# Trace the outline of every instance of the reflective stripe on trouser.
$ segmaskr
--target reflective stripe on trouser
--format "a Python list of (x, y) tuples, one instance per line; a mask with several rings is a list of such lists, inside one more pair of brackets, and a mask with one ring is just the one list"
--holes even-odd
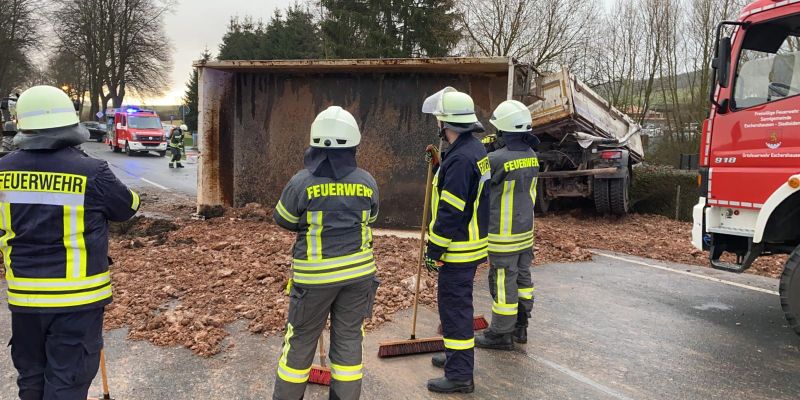
[(461, 381), (473, 379), (474, 358), (473, 303), (473, 283), (477, 264), (445, 264), (440, 270), (438, 277), (438, 300), (440, 321), (442, 325), (447, 360), (445, 366), (445, 375), (448, 379)]
[(518, 254), (519, 258), (517, 264), (518, 268), (517, 283), (519, 303), (518, 311), (519, 315), (518, 320), (518, 325), (522, 325), (527, 326), (527, 321), (531, 316), (535, 297), (534, 294), (535, 290), (532, 278), (532, 266), (534, 257), (532, 248), (528, 251)]
[(497, 333), (509, 333), (513, 331), (518, 317), (518, 313), (522, 312), (529, 313), (532, 306), (532, 300), (519, 298), (520, 288), (533, 288), (530, 279), (531, 251), (510, 255), (490, 255), (489, 287), (493, 300), (491, 330)]
[(283, 348), (278, 362), (277, 377), (272, 399), (289, 400), (297, 400), (303, 397), (311, 366), (317, 351), (318, 339), (330, 314), (331, 328), (329, 346), (329, 356), (332, 373), (331, 392), (339, 399), (358, 399), (361, 391), (362, 361), (362, 327), (364, 318), (370, 310), (374, 284), (372, 279), (366, 279), (361, 281), (342, 286), (332, 287), (316, 287), (310, 288), (293, 285), (291, 291), (288, 318)]
[[(93, 379), (97, 372), (99, 364), (99, 356), (103, 343), (102, 334), (103, 306), (85, 311), (61, 313), (29, 313), (11, 312), (11, 357), (14, 365), (18, 372), (17, 383), (19, 390), (19, 400), (38, 399), (63, 400), (86, 399)], [(5, 398), (10, 398), (10, 393), (6, 393)]]

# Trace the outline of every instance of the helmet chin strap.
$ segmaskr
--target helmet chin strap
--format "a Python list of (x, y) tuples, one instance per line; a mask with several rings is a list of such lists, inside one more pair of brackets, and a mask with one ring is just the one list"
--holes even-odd
[(446, 127), (445, 127), (443, 122), (438, 120), (437, 119), (438, 134), (439, 138), (444, 141), (446, 142), (447, 141), (446, 132)]

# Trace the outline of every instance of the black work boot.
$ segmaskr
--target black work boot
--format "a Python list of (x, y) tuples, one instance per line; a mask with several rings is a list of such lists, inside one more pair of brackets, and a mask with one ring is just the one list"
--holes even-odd
[(177, 164), (177, 168), (184, 168), (184, 167), (179, 161)]
[(491, 329), (487, 329), (481, 334), (475, 337), (475, 346), (480, 348), (502, 350), (513, 350), (514, 346), (511, 333), (501, 334), (493, 332)]
[(169, 163), (169, 168), (174, 168), (174, 164), (173, 163)]
[(526, 344), (527, 342), (528, 315), (524, 312), (520, 312), (518, 315), (517, 321), (515, 325), (515, 329), (512, 335), (514, 342), (521, 344)]
[(436, 354), (431, 358), (432, 365), (438, 368), (444, 368), (444, 367), (446, 363), (446, 354), (444, 353), (438, 353), (440, 354)]
[(430, 379), (427, 384), (427, 389), (432, 392), (441, 393), (474, 393), (474, 380), (462, 381), (454, 381), (450, 380), (443, 376), (442, 378)]

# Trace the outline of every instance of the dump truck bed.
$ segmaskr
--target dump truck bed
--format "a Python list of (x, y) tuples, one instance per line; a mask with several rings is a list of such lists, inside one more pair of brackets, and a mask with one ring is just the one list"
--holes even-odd
[[(629, 133), (640, 129), (639, 125), (628, 116), (612, 106), (604, 99), (585, 84), (577, 79), (565, 68), (558, 72), (537, 77), (534, 92), (541, 100), (529, 106), (533, 119), (534, 133), (538, 135), (548, 135), (558, 138), (572, 132), (582, 132), (601, 137), (622, 139)], [(640, 135), (636, 133), (628, 141), (626, 146), (635, 162), (642, 162), (644, 154)]]

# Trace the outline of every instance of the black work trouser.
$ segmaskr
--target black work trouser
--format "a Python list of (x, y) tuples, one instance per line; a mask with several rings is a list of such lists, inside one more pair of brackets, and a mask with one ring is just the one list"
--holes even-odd
[(100, 351), (103, 345), (102, 331), (104, 307), (91, 310), (71, 313), (47, 314), (32, 314), (12, 312), (12, 324), (11, 355), (13, 363), (18, 372), (19, 399), (24, 400), (67, 400), (86, 399), (91, 383), (99, 368)]
[(174, 147), (170, 147), (169, 149), (172, 155), (172, 157), (170, 161), (170, 163), (174, 163), (175, 162), (180, 163), (182, 156), (182, 152), (180, 148)]
[(450, 380), (465, 381), (473, 379), (474, 361), (473, 298), (473, 283), (478, 264), (453, 264), (447, 263), (439, 270), (438, 281), (438, 304), (440, 320), (442, 327), (446, 354), (445, 377)]

